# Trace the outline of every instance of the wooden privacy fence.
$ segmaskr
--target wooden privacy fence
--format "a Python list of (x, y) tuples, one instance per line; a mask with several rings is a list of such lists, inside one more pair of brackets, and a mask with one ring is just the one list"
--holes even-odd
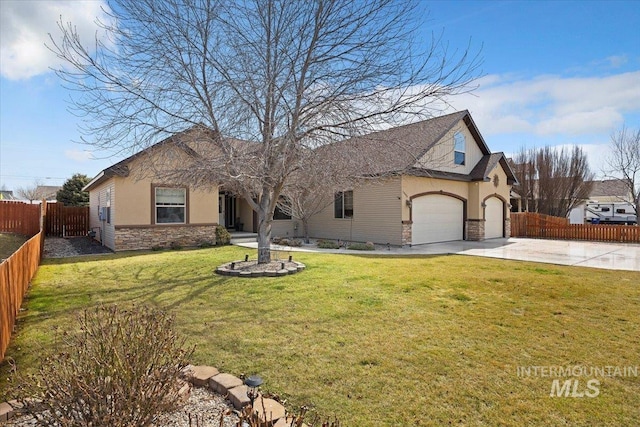
[(516, 237), (539, 238), (569, 240), (604, 241), (609, 242), (640, 243), (640, 226), (589, 224), (569, 224), (569, 219), (534, 213), (511, 213), (511, 236)]
[(45, 228), (46, 236), (53, 237), (65, 237), (86, 236), (89, 230), (89, 207), (68, 207), (61, 203), (47, 203), (45, 222)]
[(14, 253), (0, 264), (0, 362), (4, 359), (5, 352), (9, 344), (15, 321), (30, 282), (36, 272), (40, 262), (44, 243), (44, 232), (40, 231), (25, 243)]
[(40, 231), (40, 221), (41, 205), (37, 204), (30, 204), (20, 201), (0, 201), (0, 232), (7, 232), (21, 234), (27, 236), (33, 236)]

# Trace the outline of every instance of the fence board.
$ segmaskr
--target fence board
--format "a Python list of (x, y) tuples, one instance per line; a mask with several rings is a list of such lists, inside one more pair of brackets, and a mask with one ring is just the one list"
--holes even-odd
[(30, 239), (8, 258), (0, 264), (0, 361), (4, 359), (5, 352), (9, 344), (15, 321), (31, 280), (37, 271), (41, 258), (45, 232), (41, 231)]
[(61, 203), (47, 203), (45, 222), (46, 235), (52, 237), (63, 237), (86, 236), (89, 230), (89, 207), (81, 207), (65, 206)]
[(40, 228), (40, 204), (30, 204), (19, 201), (0, 201), (0, 232), (7, 232), (21, 234), (27, 236), (33, 236), (39, 232)]
[(569, 240), (577, 240), (634, 243), (640, 243), (640, 226), (616, 225), (590, 224), (570, 224), (566, 218), (553, 217), (546, 215), (534, 213), (511, 213), (511, 236), (516, 237), (539, 238)]

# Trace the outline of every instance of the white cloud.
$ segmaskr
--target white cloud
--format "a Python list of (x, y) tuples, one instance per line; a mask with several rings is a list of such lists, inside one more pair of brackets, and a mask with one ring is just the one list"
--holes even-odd
[(94, 159), (93, 152), (86, 150), (77, 150), (73, 149), (71, 150), (65, 150), (64, 155), (68, 158), (75, 161), (79, 162), (83, 162)]
[(461, 95), (452, 99), (453, 109), (469, 109), (484, 135), (531, 133), (541, 136), (556, 135), (566, 135), (573, 136), (600, 133), (608, 133), (622, 124), (626, 113), (640, 113), (640, 71), (600, 77), (578, 78), (568, 78), (556, 76), (540, 76), (528, 80), (492, 75), (479, 80), (480, 88), (471, 95)]
[(89, 41), (93, 39), (98, 28), (95, 23), (96, 17), (104, 15), (101, 7), (106, 7), (102, 1), (25, 1), (1, 0), (0, 5), (0, 73), (3, 77), (13, 80), (25, 79), (48, 72), (50, 67), (56, 67), (61, 63), (52, 52), (44, 44), (50, 45), (49, 33), (57, 37), (59, 30), (57, 23), (61, 18), (64, 23), (71, 22), (76, 28), (82, 40)]

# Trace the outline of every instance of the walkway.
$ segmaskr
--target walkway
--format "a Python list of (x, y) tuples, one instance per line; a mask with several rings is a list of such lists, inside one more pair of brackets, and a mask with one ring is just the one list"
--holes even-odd
[[(305, 245), (299, 248), (294, 248), (272, 245), (272, 249), (284, 252), (302, 252), (335, 253), (354, 255), (369, 254), (398, 256), (413, 255), (456, 254), (555, 264), (598, 268), (616, 270), (640, 271), (640, 245), (628, 244), (534, 239), (518, 238), (493, 239), (480, 242), (464, 241), (458, 241), (421, 245), (410, 247), (391, 247), (377, 246), (376, 251), (355, 251), (343, 249), (336, 250), (320, 249), (312, 245)], [(238, 244), (244, 247), (257, 249), (257, 243)]]

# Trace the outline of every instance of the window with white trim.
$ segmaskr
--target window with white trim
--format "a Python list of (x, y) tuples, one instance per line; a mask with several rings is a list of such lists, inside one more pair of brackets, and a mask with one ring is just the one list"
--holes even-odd
[(460, 132), (456, 132), (454, 135), (454, 164), (459, 165), (465, 165), (465, 138), (464, 134)]
[(155, 216), (157, 224), (169, 224), (173, 223), (178, 224), (184, 224), (186, 217), (186, 188), (156, 187), (155, 190)]
[(341, 191), (335, 193), (334, 204), (334, 218), (353, 218), (354, 211), (353, 204), (353, 190), (347, 191)]

